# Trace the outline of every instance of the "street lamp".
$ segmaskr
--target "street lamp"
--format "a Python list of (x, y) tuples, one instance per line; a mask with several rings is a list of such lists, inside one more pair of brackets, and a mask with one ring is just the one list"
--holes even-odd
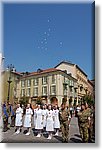
[(14, 67), (12, 64), (8, 65), (7, 70), (8, 72), (9, 70), (9, 77), (7, 83), (8, 81), (8, 92), (7, 101), (9, 104), (10, 91), (10, 85), (12, 81), (11, 78), (11, 72), (13, 72), (15, 68)]

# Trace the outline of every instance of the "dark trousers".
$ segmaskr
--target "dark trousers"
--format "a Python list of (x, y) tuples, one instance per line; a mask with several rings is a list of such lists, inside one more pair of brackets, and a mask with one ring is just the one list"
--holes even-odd
[(6, 118), (4, 118), (3, 123), (3, 132), (6, 132), (8, 129), (8, 117)]
[(15, 115), (11, 116), (11, 127), (14, 127), (15, 125)]

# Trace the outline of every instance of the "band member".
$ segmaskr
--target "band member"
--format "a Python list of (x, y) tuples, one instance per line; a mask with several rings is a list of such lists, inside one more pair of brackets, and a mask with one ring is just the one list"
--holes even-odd
[(46, 113), (47, 118), (46, 123), (46, 130), (49, 134), (47, 139), (52, 139), (52, 133), (54, 130), (54, 114), (52, 110), (51, 109), (51, 105), (49, 105), (48, 108), (47, 115)]
[(16, 129), (17, 129), (16, 134), (19, 134), (20, 133), (20, 129), (22, 125), (22, 122), (23, 110), (20, 106), (20, 104), (17, 104), (16, 115), (16, 119), (15, 123)]
[(41, 132), (43, 128), (43, 115), (42, 110), (40, 105), (38, 105), (38, 109), (36, 111), (36, 122), (35, 129), (37, 129), (38, 133), (37, 137), (41, 137)]
[(28, 132), (27, 131), (26, 135), (30, 135), (31, 121), (33, 113), (32, 109), (30, 108), (30, 104), (27, 104), (25, 115), (24, 122), (24, 127), (26, 127)]

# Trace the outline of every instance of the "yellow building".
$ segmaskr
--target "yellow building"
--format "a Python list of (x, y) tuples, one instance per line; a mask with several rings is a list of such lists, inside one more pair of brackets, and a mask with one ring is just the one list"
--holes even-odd
[[(10, 71), (6, 70), (2, 72), (2, 102), (10, 102), (8, 103), (18, 102), (17, 93), (17, 82), (19, 81), (21, 74), (14, 71), (8, 72)], [(9, 84), (10, 82), (10, 86)]]
[(90, 93), (91, 95), (93, 91), (93, 87), (92, 85), (89, 81), (86, 74), (85, 73), (78, 65), (63, 61), (54, 68), (51, 68), (44, 70), (39, 69), (35, 72), (17, 73), (16, 71), (12, 71), (11, 74), (11, 80), (10, 87), (10, 91), (7, 89), (9, 89), (8, 85), (9, 87), (8, 81), (10, 73), (9, 71), (5, 71), (1, 74), (3, 74), (3, 101), (7, 101), (8, 95), (9, 92), (9, 100), (10, 102), (19, 101), (23, 100), (27, 98), (32, 105), (35, 105), (39, 99), (42, 103), (46, 103), (48, 104), (50, 103), (54, 105), (55, 104), (61, 105), (63, 98), (66, 100), (68, 105), (70, 104), (75, 105), (76, 105), (81, 102), (84, 96)]
[(19, 100), (23, 98), (24, 97), (29, 97), (29, 102), (30, 102), (34, 105), (35, 105), (39, 97), (41, 99), (42, 103), (46, 103), (48, 104), (50, 103), (54, 105), (54, 104), (58, 104), (60, 106), (62, 102), (62, 99), (65, 98), (67, 99), (67, 102), (68, 104), (72, 102), (72, 104), (77, 103), (78, 103), (78, 97), (76, 87), (77, 89), (77, 80), (68, 74), (64, 71), (54, 68), (44, 70), (38, 69), (37, 72), (33, 72), (26, 75), (26, 74), (21, 77), (20, 80), (17, 85), (17, 92), (18, 90), (17, 96)]
[(55, 68), (58, 69), (65, 71), (69, 74), (71, 74), (71, 76), (75, 78), (76, 80), (77, 78), (78, 90), (78, 100), (81, 101), (83, 97), (83, 96), (87, 94), (89, 89), (88, 88), (88, 79), (86, 73), (77, 65), (70, 62), (62, 61), (62, 62), (58, 64)]

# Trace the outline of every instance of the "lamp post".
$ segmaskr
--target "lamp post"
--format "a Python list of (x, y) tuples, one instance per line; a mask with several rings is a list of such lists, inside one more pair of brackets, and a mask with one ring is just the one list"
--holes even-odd
[(11, 72), (15, 71), (14, 70), (14, 66), (11, 64), (9, 65), (8, 65), (7, 69), (9, 72), (9, 77), (7, 83), (8, 81), (8, 92), (7, 101), (9, 104), (10, 92), (10, 84), (12, 83), (11, 76)]

